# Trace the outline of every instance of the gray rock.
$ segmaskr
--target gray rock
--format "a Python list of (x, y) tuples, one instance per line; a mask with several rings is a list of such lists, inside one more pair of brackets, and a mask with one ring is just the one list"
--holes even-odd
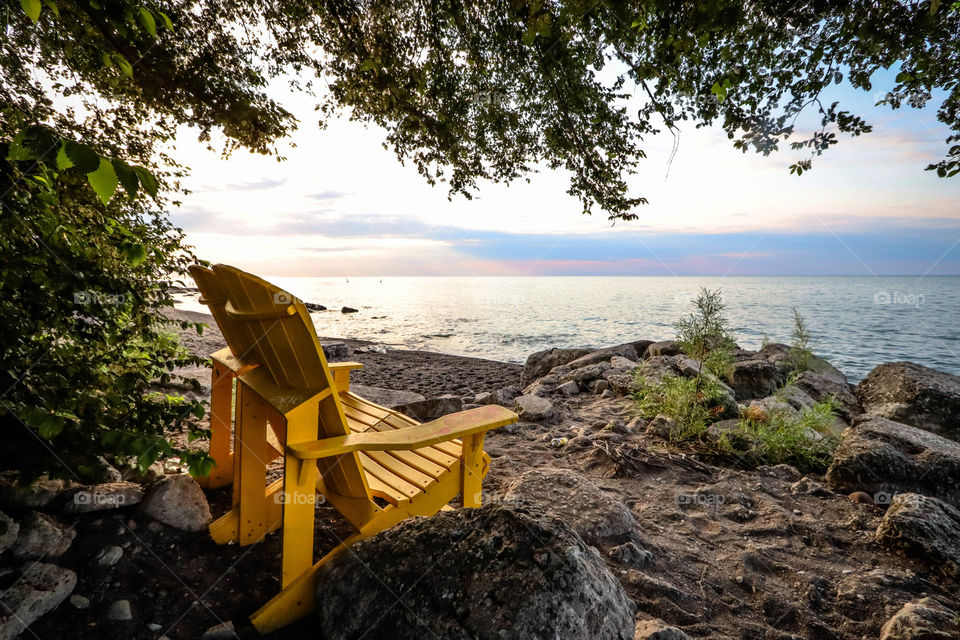
[(512, 385), (507, 387), (494, 391), (477, 394), (473, 402), (479, 405), (497, 404), (507, 407), (511, 407), (516, 397), (520, 394), (520, 390), (516, 387)]
[(515, 408), (521, 420), (533, 422), (548, 420), (554, 416), (555, 410), (553, 404), (547, 399), (534, 395), (523, 395), (515, 399)]
[[(565, 521), (589, 544), (598, 545), (617, 544), (635, 540), (636, 534), (636, 522), (631, 512), (623, 503), (604, 492), (592, 481), (572, 471), (564, 469), (534, 469), (525, 473), (508, 488), (506, 500), (515, 504), (532, 505), (543, 509), (549, 514)], [(568, 447), (581, 437), (568, 441)]]
[(75, 608), (79, 610), (83, 610), (89, 608), (90, 604), (90, 600), (84, 596), (78, 594), (74, 594), (69, 597), (69, 603)]
[(602, 380), (597, 380), (590, 384), (589, 389), (592, 392), (596, 394), (602, 394), (610, 388), (610, 383), (605, 379), (600, 379)]
[(781, 388), (775, 393), (775, 397), (799, 411), (814, 405), (816, 402), (813, 397), (800, 387), (794, 384), (792, 384)]
[(620, 564), (633, 568), (646, 566), (652, 562), (652, 553), (645, 549), (643, 549), (632, 540), (623, 544), (611, 548), (608, 554), (611, 559)]
[(677, 627), (671, 626), (659, 620), (643, 620), (636, 623), (634, 640), (691, 640), (689, 636)]
[(21, 559), (32, 559), (55, 558), (66, 552), (70, 547), (76, 535), (75, 529), (62, 523), (54, 516), (37, 512), (32, 512), (22, 521), (18, 538), (12, 548), (14, 557)]
[(960, 637), (960, 615), (952, 609), (948, 608), (933, 598), (927, 597), (920, 600), (906, 604), (883, 625), (880, 635), (880, 640), (950, 640)]
[(17, 512), (45, 508), (66, 489), (66, 483), (62, 480), (42, 476), (29, 485), (20, 485), (15, 473), (8, 473), (0, 476), (0, 508), (6, 509)]
[(65, 505), (63, 511), (72, 514), (114, 509), (136, 505), (142, 501), (144, 494), (143, 488), (139, 484), (131, 482), (117, 482), (94, 485), (87, 487), (77, 487), (64, 492)]
[(765, 397), (774, 393), (786, 380), (785, 374), (770, 360), (759, 358), (734, 362), (729, 380), (730, 386), (734, 391), (737, 399), (741, 401)]
[(701, 436), (708, 441), (716, 443), (723, 441), (730, 445), (737, 452), (741, 454), (745, 454), (750, 451), (759, 444), (759, 439), (750, 432), (746, 431), (740, 429), (740, 419), (726, 419), (710, 424)]
[(931, 431), (954, 440), (960, 440), (960, 377), (908, 362), (896, 362), (880, 365), (872, 370), (856, 388), (856, 392), (862, 402), (865, 411), (893, 420)]
[(580, 357), (588, 354), (591, 350), (579, 348), (570, 348), (564, 349), (554, 348), (533, 353), (527, 357), (522, 376), (522, 385), (527, 386), (537, 379), (547, 374), (552, 369), (557, 366), (566, 364)]
[(320, 311), (324, 311), (328, 309), (325, 306), (317, 303), (307, 302), (303, 302), (305, 308), (309, 311), (313, 312)]
[(402, 413), (412, 418), (421, 422), (427, 422), (448, 414), (461, 411), (463, 405), (462, 400), (458, 397), (450, 395), (445, 395), (434, 398), (429, 398), (422, 400), (397, 406), (396, 409)]
[(343, 306), (340, 311), (345, 314), (352, 313), (357, 313), (358, 309), (347, 306)]
[(562, 384), (557, 387), (557, 391), (562, 394), (567, 396), (571, 396), (576, 395), (580, 393), (580, 389), (579, 385), (575, 382), (571, 380)]
[[(603, 381), (598, 381), (598, 390), (603, 397), (612, 397), (613, 395), (624, 396), (632, 395), (636, 389), (636, 380), (634, 375), (626, 373), (612, 376)], [(599, 389), (600, 382), (606, 382), (610, 387), (602, 390)], [(604, 396), (601, 394), (608, 394), (609, 392), (610, 396)]]
[(794, 380), (794, 384), (809, 395), (815, 402), (822, 402), (832, 397), (837, 405), (837, 410), (840, 417), (849, 422), (863, 412), (860, 402), (854, 392), (853, 388), (839, 372), (833, 373), (828, 372), (806, 371), (797, 375)]
[(663, 341), (651, 343), (647, 348), (644, 357), (649, 358), (660, 356), (671, 356), (680, 355), (682, 352), (677, 342), (673, 340), (666, 340), (668, 341)]
[(351, 391), (364, 398), (374, 403), (387, 408), (392, 409), (411, 403), (425, 400), (425, 396), (421, 394), (409, 391), (388, 389), (379, 387), (357, 384), (351, 384)]
[(876, 539), (882, 545), (928, 561), (933, 569), (952, 577), (960, 576), (960, 510), (939, 499), (912, 493), (904, 493), (894, 496), (876, 533)]
[(142, 509), (149, 516), (167, 525), (181, 530), (195, 532), (205, 531), (211, 520), (211, 513), (206, 497), (194, 478), (186, 474), (176, 474), (167, 476), (153, 486), (143, 502)]
[(573, 381), (586, 390), (588, 383), (601, 377), (604, 372), (611, 369), (610, 363), (605, 361), (587, 365), (573, 370), (561, 378), (561, 382)]
[(202, 635), (201, 640), (232, 640), (238, 637), (235, 631), (234, 626), (232, 621), (225, 621), (206, 630)]
[(791, 493), (801, 495), (810, 495), (823, 498), (830, 497), (834, 495), (831, 491), (827, 489), (820, 483), (810, 478), (805, 476), (791, 485), (790, 489)]
[(12, 640), (17, 637), (34, 622), (58, 606), (71, 594), (77, 583), (77, 578), (74, 572), (51, 564), (36, 562), (28, 562), (19, 574), (9, 569), (0, 569), (0, 577), (4, 584), (13, 585), (0, 592), (0, 640)]
[(618, 357), (627, 360), (634, 366), (638, 356), (635, 348), (632, 343), (628, 343), (597, 350), (566, 363), (572, 369), (576, 369), (603, 362), (610, 364), (611, 358)]
[(105, 548), (101, 553), (98, 560), (98, 564), (101, 566), (115, 566), (123, 556), (123, 550), (121, 547), (113, 545)]
[(609, 359), (612, 368), (627, 369), (631, 369), (637, 367), (638, 363), (634, 360), (620, 355), (615, 355)]
[(660, 438), (664, 440), (671, 440), (679, 435), (679, 425), (675, 420), (663, 414), (657, 414), (648, 424), (646, 428), (646, 434)]
[(2, 553), (12, 545), (17, 539), (20, 528), (20, 525), (5, 513), (0, 512), (0, 553)]
[[(317, 574), (316, 623), (320, 636), (333, 640), (356, 638), (369, 632), (370, 637), (420, 640), (427, 636), (455, 640), (500, 638), (499, 630), (508, 629), (510, 638), (562, 638), (566, 640), (628, 640), (633, 638), (635, 606), (594, 549), (587, 546), (563, 521), (523, 509), (491, 505), (483, 508), (441, 512), (430, 518), (414, 518), (357, 544), (322, 567)], [(404, 605), (383, 616), (385, 602), (393, 602), (398, 588), (403, 595)], [(379, 580), (370, 580), (371, 571)]]
[(347, 359), (350, 355), (350, 348), (346, 343), (340, 342), (333, 342), (331, 343), (322, 343), (321, 345), (325, 358), (329, 361), (342, 361)]
[(111, 603), (106, 615), (107, 619), (111, 621), (128, 621), (132, 619), (132, 612), (130, 602), (124, 598)]
[(846, 429), (825, 478), (830, 485), (846, 493), (862, 491), (874, 496), (875, 502), (890, 502), (881, 498), (900, 492), (909, 492), (935, 496), (960, 509), (960, 444), (920, 429), (867, 414), (858, 417), (850, 428)]

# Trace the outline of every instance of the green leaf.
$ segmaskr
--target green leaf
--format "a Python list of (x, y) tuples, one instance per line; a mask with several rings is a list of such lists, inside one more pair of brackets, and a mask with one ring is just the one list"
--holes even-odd
[(203, 404), (197, 403), (192, 407), (191, 412), (196, 419), (202, 419), (206, 413)]
[(158, 12), (159, 16), (160, 16), (165, 27), (168, 31), (173, 32), (174, 28), (173, 24), (169, 16), (162, 12)]
[(97, 194), (104, 205), (108, 204), (116, 190), (118, 185), (118, 179), (112, 163), (107, 158), (100, 158), (100, 164), (97, 170), (87, 174), (88, 182)]
[(52, 415), (44, 415), (34, 420), (32, 424), (42, 438), (49, 440), (61, 433), (65, 425), (63, 421)]
[(117, 65), (123, 73), (127, 76), (131, 78), (133, 77), (133, 68), (129, 61), (123, 55), (115, 52), (112, 56), (113, 61), (115, 61)]
[(86, 145), (72, 141), (67, 141), (64, 147), (65, 153), (67, 157), (78, 169), (84, 173), (89, 173), (97, 170), (100, 165), (100, 157), (92, 148)]
[[(710, 92), (715, 95), (718, 101), (722, 103), (725, 99), (727, 94), (727, 88), (719, 83), (715, 82), (711, 87)], [(729, 84), (726, 81), (725, 84)]]
[(143, 263), (147, 256), (146, 250), (144, 246), (139, 244), (130, 244), (123, 247), (123, 252), (128, 263), (132, 267), (136, 267)]
[(140, 180), (140, 182), (143, 187), (151, 196), (156, 197), (158, 192), (158, 184), (156, 178), (146, 169), (135, 165), (133, 168)]
[(156, 23), (152, 14), (144, 7), (140, 7), (138, 17), (140, 23), (147, 31), (150, 35), (156, 38), (157, 34)]
[(899, 72), (894, 80), (898, 83), (908, 82), (914, 78), (911, 73), (904, 71)]
[(69, 158), (66, 153), (65, 148), (65, 142), (60, 148), (56, 158), (56, 165), (57, 169), (62, 170), (68, 169), (74, 166), (74, 164)]
[(61, 17), (60, 16), (59, 8), (54, 0), (44, 0), (44, 4), (52, 11), (57, 18)]
[(42, 5), (41, 0), (21, 0), (21, 5), (24, 11), (33, 22), (37, 22), (41, 11)]
[(37, 125), (32, 125), (20, 130), (11, 142), (8, 152), (7, 158), (16, 161), (38, 160), (43, 161), (55, 158), (56, 152), (60, 145), (60, 140), (50, 129)]
[(139, 187), (139, 179), (136, 172), (129, 166), (123, 162), (118, 160), (113, 160), (113, 166), (120, 183), (129, 197), (134, 198)]

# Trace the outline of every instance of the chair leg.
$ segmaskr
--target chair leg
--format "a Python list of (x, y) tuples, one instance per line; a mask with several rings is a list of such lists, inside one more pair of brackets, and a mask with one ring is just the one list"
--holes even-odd
[[(314, 531), (318, 470), (314, 460), (301, 461), (288, 452), (285, 456), (283, 501), (282, 576), (281, 584), (284, 589), (313, 565)], [(284, 418), (287, 444), (294, 444), (315, 438), (318, 419), (318, 406), (316, 402), (310, 402), (288, 413)]]
[(197, 478), (198, 483), (205, 488), (217, 488), (231, 484), (233, 480), (233, 456), (230, 450), (231, 430), (231, 408), (234, 374), (228, 367), (214, 360), (211, 376), (210, 423), (211, 433), (209, 452), (216, 465), (207, 476)]
[(484, 434), (483, 432), (465, 437), (462, 441), (461, 474), (461, 486), (463, 506), (467, 508), (476, 508), (481, 506), (482, 500), (482, 486), (484, 461), (483, 456), (483, 446)]
[(239, 492), (238, 509), (238, 541), (241, 546), (253, 544), (261, 540), (267, 532), (268, 509), (266, 503), (266, 463), (270, 458), (271, 450), (266, 438), (267, 412), (266, 404), (258, 394), (240, 384), (237, 390), (238, 413), (237, 418), (237, 439), (235, 453), (239, 458), (238, 470), (240, 483), (234, 487), (235, 495)]

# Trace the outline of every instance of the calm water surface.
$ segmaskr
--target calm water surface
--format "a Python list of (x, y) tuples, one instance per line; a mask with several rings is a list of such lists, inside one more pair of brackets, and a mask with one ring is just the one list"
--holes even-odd
[[(398, 278), (268, 278), (300, 298), (327, 306), (331, 311), (312, 314), (320, 335), (359, 338), (395, 346), (523, 363), (528, 353), (550, 347), (578, 346), (597, 347), (641, 339), (666, 339), (674, 337), (673, 322), (691, 309), (690, 301), (701, 286), (722, 290), (731, 326), (741, 347), (756, 349), (766, 335), (773, 341), (790, 342), (793, 306), (808, 320), (815, 352), (829, 359), (856, 382), (879, 363), (906, 359), (960, 375), (960, 277), (448, 277)], [(342, 305), (357, 308), (359, 313), (341, 314)], [(186, 300), (185, 308), (202, 309)]]

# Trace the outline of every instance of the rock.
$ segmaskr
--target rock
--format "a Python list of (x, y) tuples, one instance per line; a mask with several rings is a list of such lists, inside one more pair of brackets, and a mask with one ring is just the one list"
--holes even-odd
[(749, 360), (737, 361), (732, 365), (730, 379), (730, 386), (734, 391), (737, 399), (742, 401), (769, 396), (775, 392), (785, 381), (785, 375), (774, 363), (767, 359), (758, 358)]
[(608, 555), (611, 559), (620, 564), (630, 567), (642, 567), (652, 563), (652, 554), (650, 551), (643, 549), (632, 540), (621, 545), (611, 548)]
[(5, 513), (0, 512), (0, 555), (17, 540), (20, 527), (20, 525)]
[[(609, 386), (609, 389), (605, 389), (599, 392), (603, 394), (610, 392), (617, 395), (622, 396), (632, 395), (635, 391), (636, 383), (634, 375), (625, 373), (611, 376), (605, 379)], [(604, 381), (598, 381), (598, 389), (600, 382)]]
[(900, 492), (909, 492), (935, 496), (960, 509), (960, 444), (926, 431), (878, 417), (866, 414), (857, 418), (851, 427), (845, 430), (825, 479), (829, 484), (843, 492), (864, 491), (873, 496), (875, 502), (884, 502), (877, 499), (878, 494), (889, 495)]
[(701, 436), (708, 441), (716, 443), (724, 441), (728, 444), (737, 452), (744, 454), (750, 451), (759, 444), (759, 438), (750, 432), (740, 429), (740, 421), (737, 419), (727, 419), (710, 424)]
[(359, 384), (351, 384), (351, 391), (364, 398), (381, 406), (391, 409), (396, 409), (401, 406), (408, 404), (425, 400), (425, 396), (421, 394), (409, 391), (389, 389)]
[(462, 400), (458, 397), (450, 395), (446, 395), (438, 397), (426, 399), (400, 405), (395, 408), (402, 413), (412, 418), (421, 422), (428, 422), (444, 415), (461, 411), (463, 405)]
[(800, 411), (814, 405), (816, 402), (812, 396), (795, 384), (790, 384), (778, 390), (775, 394), (776, 398), (792, 407), (795, 410)]
[(232, 621), (225, 621), (206, 630), (202, 635), (201, 640), (233, 640), (238, 637), (235, 631), (234, 626)]
[(66, 483), (62, 480), (42, 476), (27, 486), (19, 484), (18, 479), (13, 472), (0, 476), (0, 508), (16, 512), (41, 509), (48, 505), (66, 489)]
[(606, 371), (611, 369), (609, 362), (604, 361), (598, 363), (590, 364), (573, 370), (561, 378), (561, 382), (573, 381), (586, 390), (589, 383), (601, 377)]
[(877, 542), (889, 548), (896, 549), (927, 560), (935, 570), (952, 577), (960, 576), (960, 511), (940, 499), (912, 493), (905, 493), (894, 496), (876, 533)]
[(33, 511), (21, 524), (19, 536), (12, 548), (14, 557), (21, 559), (32, 559), (55, 558), (66, 552), (70, 547), (76, 535), (75, 529), (62, 523), (53, 516)]
[(497, 404), (507, 407), (511, 407), (516, 397), (520, 394), (520, 390), (513, 385), (494, 391), (478, 394), (476, 396), (474, 402), (479, 405)]
[(156, 461), (143, 473), (138, 466), (134, 465), (125, 467), (121, 469), (122, 481), (133, 482), (140, 484), (150, 484), (165, 476), (164, 464), (160, 461)]
[(324, 311), (328, 309), (325, 306), (317, 303), (307, 302), (303, 302), (305, 308), (309, 311), (315, 312), (318, 311)]
[(677, 627), (671, 626), (659, 620), (645, 620), (636, 622), (634, 640), (691, 640), (689, 636)]
[(677, 342), (673, 340), (666, 340), (668, 341), (655, 342), (648, 345), (644, 357), (648, 358), (660, 356), (671, 356), (680, 355), (682, 352)]
[[(616, 544), (633, 541), (636, 535), (636, 522), (631, 512), (623, 503), (604, 492), (592, 481), (572, 471), (564, 469), (535, 469), (526, 472), (508, 488), (506, 500), (515, 504), (534, 505), (543, 509), (549, 514), (565, 521), (589, 544), (596, 545)], [(566, 446), (571, 446), (578, 438), (574, 438)]]
[(791, 493), (802, 495), (810, 495), (823, 498), (830, 497), (835, 494), (827, 489), (820, 483), (808, 477), (804, 477), (793, 483), (790, 488)]
[(359, 311), (355, 308), (353, 308), (348, 306), (344, 306), (341, 308), (341, 312), (345, 314), (352, 313), (356, 313)]
[(566, 364), (591, 352), (587, 349), (577, 348), (554, 348), (533, 353), (527, 357), (522, 376), (522, 385), (527, 386), (537, 379), (547, 374), (554, 367)]
[(350, 348), (346, 343), (340, 342), (335, 342), (333, 343), (326, 343), (321, 345), (325, 358), (329, 361), (342, 361), (347, 359), (350, 355)]
[(562, 384), (557, 387), (557, 391), (562, 394), (568, 396), (576, 395), (580, 393), (580, 389), (578, 384), (572, 380)]
[(632, 359), (619, 355), (615, 355), (609, 359), (612, 368), (630, 369), (638, 367), (638, 363)]
[(144, 490), (139, 484), (131, 482), (116, 482), (95, 485), (87, 487), (77, 487), (64, 493), (63, 497), (65, 504), (63, 511), (71, 514), (82, 513), (126, 507), (138, 504), (143, 500)]
[(105, 548), (101, 553), (98, 560), (98, 564), (101, 566), (115, 566), (123, 556), (123, 550), (121, 547), (113, 545)]
[(566, 363), (572, 369), (576, 369), (603, 362), (610, 364), (612, 358), (617, 357), (623, 360), (627, 360), (630, 364), (629, 366), (636, 366), (635, 362), (638, 358), (637, 352), (633, 344), (622, 344), (616, 346), (600, 349), (589, 353)]
[(77, 578), (74, 572), (48, 563), (28, 562), (19, 574), (9, 569), (0, 569), (0, 578), (4, 585), (10, 585), (0, 592), (0, 640), (11, 640), (17, 637), (31, 624), (58, 606), (71, 594), (77, 583)]
[(610, 383), (604, 379), (600, 379), (602, 380), (597, 380), (592, 383), (589, 388), (593, 393), (598, 394), (602, 394), (610, 388)]
[(917, 601), (907, 603), (885, 623), (881, 630), (880, 640), (947, 640), (960, 637), (960, 615), (932, 598), (927, 597)]
[(74, 594), (69, 597), (69, 601), (72, 606), (79, 610), (83, 610), (89, 608), (90, 604), (90, 599), (78, 594)]
[[(369, 632), (369, 637), (417, 640), (436, 637), (448, 640), (497, 639), (503, 631), (511, 638), (562, 638), (566, 640), (627, 640), (633, 638), (635, 606), (594, 549), (590, 548), (562, 521), (522, 509), (491, 505), (476, 509), (441, 512), (430, 518), (411, 519), (351, 547), (351, 553), (338, 555), (317, 572), (316, 623), (319, 635), (330, 640), (357, 638)], [(385, 603), (395, 602), (397, 592), (402, 593), (404, 605), (393, 608), (384, 616)], [(435, 564), (446, 558), (456, 558), (439, 567)]]
[(538, 422), (552, 418), (555, 412), (553, 404), (547, 399), (534, 395), (524, 395), (516, 398), (514, 407), (522, 421)]
[(834, 374), (812, 371), (805, 371), (795, 377), (793, 384), (805, 392), (816, 402), (826, 401), (832, 397), (837, 405), (837, 411), (841, 418), (848, 422), (852, 420), (863, 411), (859, 400), (844, 376), (838, 372)]
[(960, 441), (960, 377), (908, 362), (895, 362), (880, 365), (873, 369), (856, 388), (856, 393), (860, 399), (866, 412), (931, 431), (945, 437)]
[(107, 619), (111, 621), (128, 621), (132, 619), (132, 612), (130, 602), (124, 598), (111, 603), (106, 615)]
[(646, 434), (660, 438), (664, 440), (671, 440), (678, 436), (680, 431), (678, 423), (672, 418), (663, 414), (658, 414), (654, 419), (649, 422), (646, 428)]
[(186, 474), (168, 475), (153, 486), (143, 502), (142, 509), (149, 516), (167, 525), (181, 530), (195, 532), (205, 531), (211, 520), (211, 512), (206, 498), (196, 480)]

